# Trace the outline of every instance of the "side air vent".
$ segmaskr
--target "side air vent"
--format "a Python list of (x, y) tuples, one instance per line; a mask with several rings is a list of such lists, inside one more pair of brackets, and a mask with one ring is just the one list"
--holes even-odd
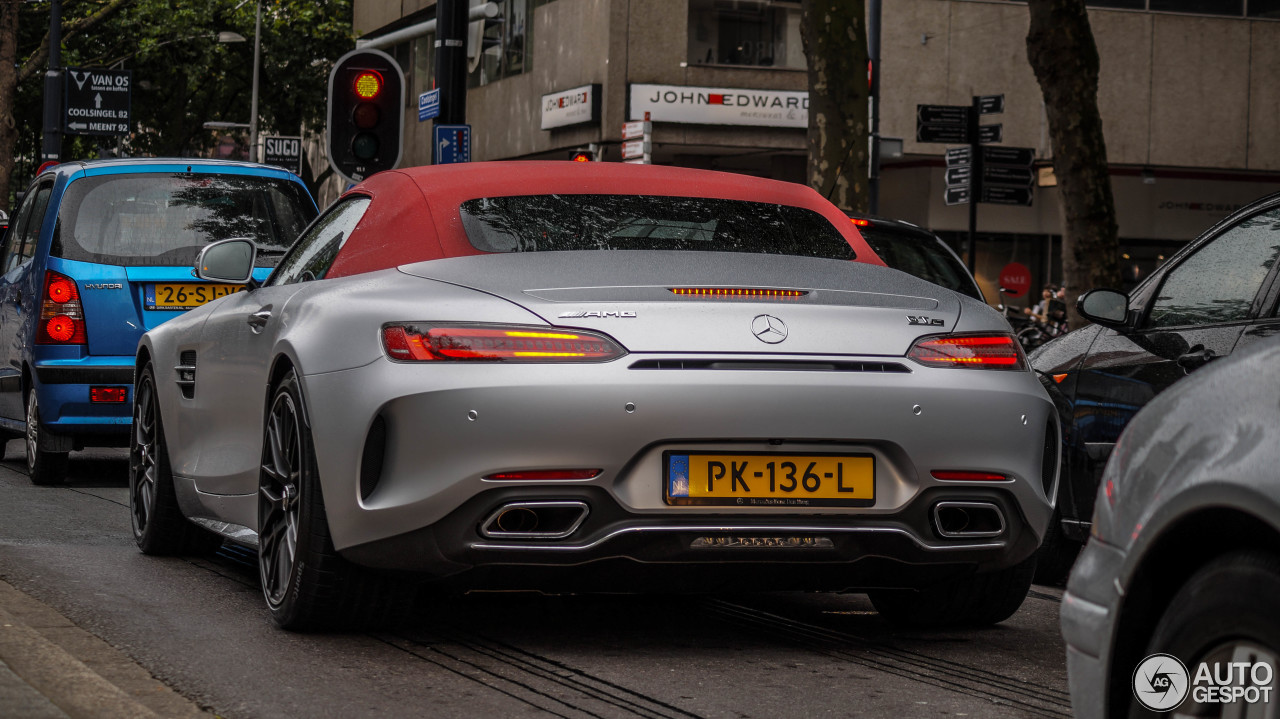
[(177, 383), (184, 399), (193, 399), (195, 391), (196, 363), (197, 356), (195, 351), (189, 350), (181, 352), (179, 365), (174, 368), (177, 374)]
[(784, 360), (662, 359), (637, 360), (628, 369), (649, 370), (706, 370), (793, 371), (849, 372), (874, 373), (910, 373), (910, 369), (900, 363), (890, 362)]
[(1042, 459), (1042, 484), (1047, 497), (1054, 499), (1054, 482), (1058, 472), (1059, 458), (1059, 441), (1053, 420), (1051, 418), (1046, 424), (1044, 444)]

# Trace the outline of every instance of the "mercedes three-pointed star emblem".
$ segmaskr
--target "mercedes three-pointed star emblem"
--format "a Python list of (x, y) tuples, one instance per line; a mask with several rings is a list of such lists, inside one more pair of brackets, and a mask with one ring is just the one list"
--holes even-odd
[(765, 314), (754, 317), (752, 324), (752, 332), (757, 339), (768, 344), (778, 344), (788, 337), (788, 326), (779, 318)]

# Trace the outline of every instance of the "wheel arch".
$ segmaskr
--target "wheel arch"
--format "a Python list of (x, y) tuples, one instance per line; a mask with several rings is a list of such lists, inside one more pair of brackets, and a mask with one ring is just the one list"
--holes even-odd
[(1133, 570), (1125, 583), (1127, 591), (1118, 609), (1111, 644), (1107, 693), (1108, 716), (1127, 716), (1130, 694), (1129, 685), (1133, 669), (1143, 657), (1150, 637), (1178, 589), (1198, 571), (1218, 557), (1240, 549), (1262, 549), (1280, 557), (1280, 527), (1241, 507), (1217, 505), (1204, 507), (1181, 517), (1161, 531), (1142, 553), (1141, 561)]

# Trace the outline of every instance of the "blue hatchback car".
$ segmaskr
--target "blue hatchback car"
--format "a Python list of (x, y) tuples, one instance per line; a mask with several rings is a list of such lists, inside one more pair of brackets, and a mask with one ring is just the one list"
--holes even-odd
[(234, 237), (249, 237), (259, 246), (257, 279), (265, 279), (273, 265), (317, 214), (316, 204), (298, 177), (281, 169), (252, 164), (190, 159), (124, 159), (66, 163), (52, 167), (34, 180), (0, 245), (0, 431), (8, 438), (25, 437), (28, 473), (36, 485), (58, 484), (65, 480), (68, 452), (91, 446), (126, 446), (131, 417), (135, 349), (141, 334), (182, 312), (243, 288), (203, 282), (194, 277), (193, 266), (200, 249), (211, 242)]

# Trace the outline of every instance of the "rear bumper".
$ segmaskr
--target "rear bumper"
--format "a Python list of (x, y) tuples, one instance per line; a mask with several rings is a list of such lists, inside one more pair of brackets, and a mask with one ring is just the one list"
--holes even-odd
[[(424, 572), (438, 578), (457, 575), (467, 587), (573, 589), (642, 589), (651, 581), (683, 575), (682, 586), (712, 589), (726, 582), (761, 589), (855, 590), (924, 587), (959, 575), (1008, 567), (1033, 554), (1040, 540), (1007, 490), (965, 487), (928, 489), (895, 514), (878, 516), (820, 515), (708, 515), (656, 516), (629, 512), (600, 487), (496, 488), (473, 498), (430, 527), (343, 550), (343, 555), (356, 563), (386, 569)], [(579, 502), (589, 508), (584, 519), (570, 537), (552, 540), (492, 538), (481, 530), (496, 511), (510, 503)], [(984, 502), (998, 507), (1005, 518), (1005, 530), (996, 537), (947, 539), (938, 533), (932, 519), (932, 507), (946, 501)]]
[[(81, 444), (98, 445), (112, 445), (120, 443), (112, 438), (126, 436), (131, 422), (134, 373), (133, 357), (91, 356), (82, 359), (37, 361), (34, 366), (34, 386), (39, 404), (42, 424), (53, 434), (75, 435)], [(126, 388), (125, 402), (97, 403), (91, 401), (90, 389), (97, 386), (120, 387)], [(106, 439), (90, 439), (88, 435), (103, 435)]]

